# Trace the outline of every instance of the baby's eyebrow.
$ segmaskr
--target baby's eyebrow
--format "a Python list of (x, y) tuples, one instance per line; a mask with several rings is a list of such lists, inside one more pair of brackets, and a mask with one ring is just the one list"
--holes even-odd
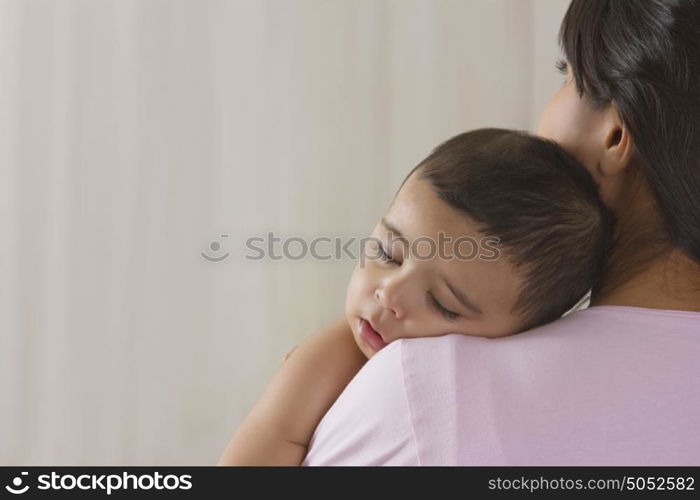
[(468, 297), (459, 290), (451, 285), (445, 276), (441, 276), (447, 286), (450, 290), (461, 303), (466, 307), (478, 314), (484, 314), (478, 306), (468, 299)]
[(400, 238), (405, 238), (402, 232), (389, 222), (383, 217), (381, 219), (381, 224), (387, 229), (391, 232), (395, 234)]

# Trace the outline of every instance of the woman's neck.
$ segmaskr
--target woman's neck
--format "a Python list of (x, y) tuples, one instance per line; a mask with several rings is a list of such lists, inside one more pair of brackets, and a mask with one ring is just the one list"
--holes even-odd
[(628, 173), (628, 187), (623, 198), (619, 199), (617, 206), (612, 207), (617, 220), (615, 227), (615, 243), (608, 257), (602, 282), (591, 294), (590, 305), (622, 305), (660, 309), (700, 311), (700, 264), (670, 244), (670, 236), (647, 182), (637, 168)]
[(630, 278), (612, 288), (605, 288), (592, 294), (590, 306), (605, 305), (618, 305), (660, 309), (692, 311), (700, 312), (700, 265), (678, 250), (672, 250), (664, 255), (656, 258), (646, 266), (644, 270), (636, 273)]

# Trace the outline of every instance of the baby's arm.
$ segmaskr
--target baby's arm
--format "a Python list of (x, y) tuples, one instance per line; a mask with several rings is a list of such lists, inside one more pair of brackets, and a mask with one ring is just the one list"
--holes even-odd
[(236, 431), (220, 459), (217, 465), (300, 465), (306, 455), (309, 442), (318, 423), (346, 386), (367, 360), (356, 344), (346, 318), (342, 317), (319, 330), (298, 346), (275, 374), (258, 401)]

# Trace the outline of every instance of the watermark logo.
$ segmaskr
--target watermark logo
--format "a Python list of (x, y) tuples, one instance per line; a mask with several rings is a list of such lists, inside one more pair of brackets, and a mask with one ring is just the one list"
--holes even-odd
[(285, 259), (295, 261), (310, 258), (321, 261), (349, 259), (355, 261), (359, 260), (360, 267), (364, 268), (367, 261), (381, 260), (392, 254), (399, 244), (402, 260), (411, 259), (419, 261), (428, 261), (433, 259), (470, 261), (476, 259), (494, 261), (500, 258), (499, 238), (488, 236), (477, 238), (465, 235), (455, 239), (440, 231), (437, 240), (429, 237), (419, 237), (409, 242), (406, 238), (390, 235), (385, 239), (370, 236), (361, 238), (352, 237), (348, 238), (320, 236), (310, 239), (295, 236), (282, 238), (269, 231), (264, 237), (260, 236), (248, 238), (245, 242), (246, 250), (245, 259), (255, 261), (268, 260), (277, 261)]
[[(177, 474), (162, 474), (157, 471), (153, 473), (141, 474), (132, 474), (128, 472), (105, 474), (66, 474), (54, 472), (50, 474), (41, 474), (37, 476), (34, 491), (56, 491), (63, 490), (67, 491), (74, 490), (101, 492), (110, 495), (118, 491), (144, 491), (151, 490), (160, 491), (189, 490), (193, 489), (192, 475), (188, 474), (181, 475)], [(6, 485), (5, 489), (14, 495), (22, 495), (30, 489), (28, 472), (21, 472), (21, 475), (13, 478), (10, 485)]]
[[(230, 253), (226, 252), (221, 255), (217, 256), (209, 256), (206, 252), (201, 252), (202, 257), (211, 262), (220, 262), (224, 260), (229, 257)], [(216, 240), (209, 243), (209, 248), (212, 252), (217, 253), (221, 250), (222, 246), (219, 241)], [(228, 238), (229, 234), (221, 234), (220, 237), (223, 238)]]
[(29, 472), (21, 472), (21, 475), (13, 478), (12, 482), (12, 486), (8, 485), (5, 486), (6, 490), (11, 493), (17, 495), (23, 494), (28, 491), (29, 487), (28, 484), (22, 487), (23, 480), (22, 476), (27, 476)]
[(120, 490), (129, 491), (160, 490), (158, 491), (187, 490), (192, 489), (192, 476), (171, 474), (164, 475), (159, 472), (151, 474), (130, 474), (126, 472), (119, 474), (83, 474), (79, 475), (69, 474), (59, 474), (53, 472), (49, 475), (42, 475), (38, 476), (39, 490), (81, 490), (104, 491), (108, 495)]

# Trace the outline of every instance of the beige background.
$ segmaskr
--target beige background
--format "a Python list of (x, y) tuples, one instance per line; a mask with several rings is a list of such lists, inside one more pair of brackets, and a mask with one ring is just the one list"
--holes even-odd
[[(553, 69), (558, 53), (556, 33), (568, 0), (253, 0), (249, 1), (153, 0), (0, 0), (0, 387), (0, 465), (206, 465), (215, 463), (229, 438), (279, 364), (281, 355), (319, 326), (341, 314), (352, 261), (245, 261), (244, 239), (271, 231), (280, 236), (364, 236), (386, 207), (403, 176), (438, 143), (463, 130), (491, 125), (533, 130), (539, 111), (563, 78)], [(220, 263), (207, 262), (200, 254), (215, 240), (232, 254)]]

